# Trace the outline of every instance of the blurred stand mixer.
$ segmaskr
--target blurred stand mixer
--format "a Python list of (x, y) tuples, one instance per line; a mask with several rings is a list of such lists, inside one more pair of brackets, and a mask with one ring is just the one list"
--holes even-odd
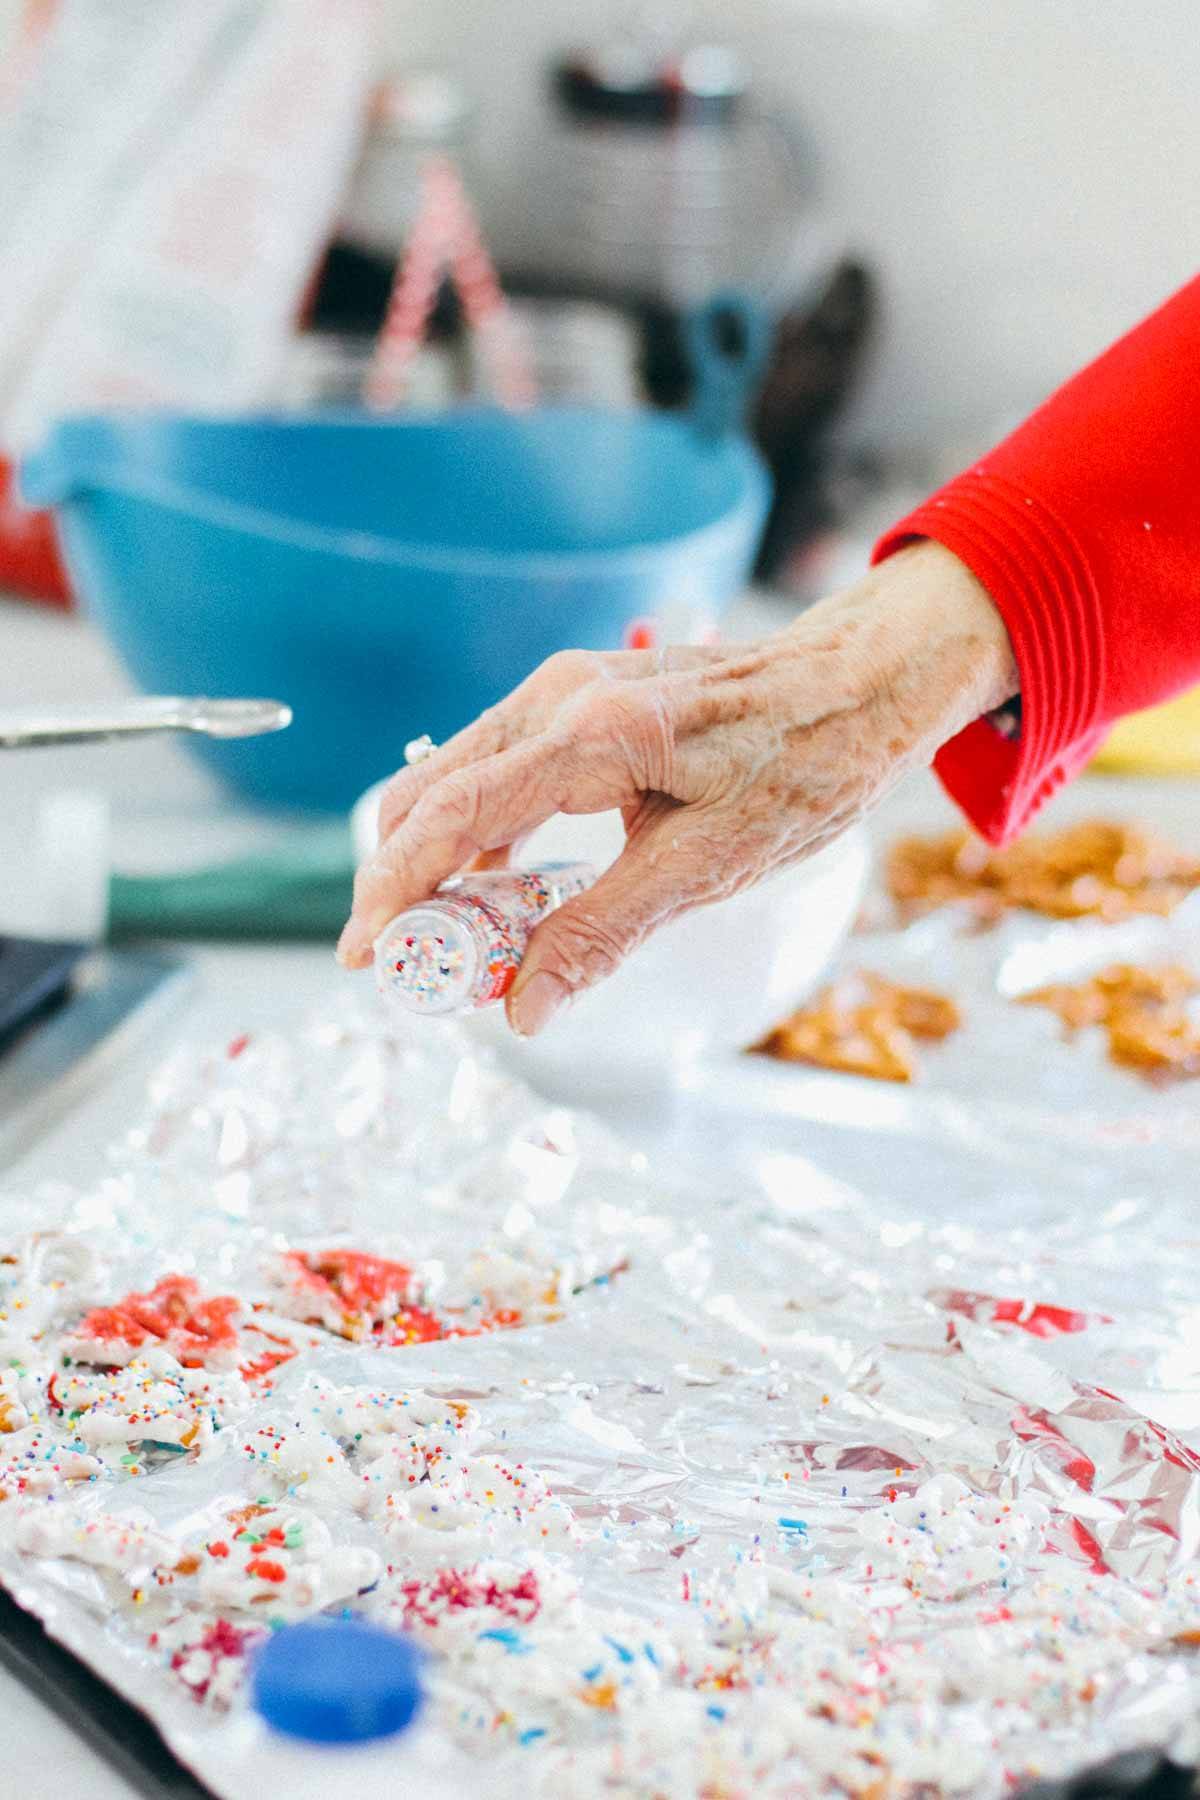
[(829, 519), (828, 437), (859, 368), (873, 315), (874, 286), (866, 267), (841, 254), (817, 204), (817, 156), (795, 116), (763, 100), (737, 52), (726, 44), (681, 39), (678, 27), (650, 22), (601, 48), (562, 57), (550, 71), (554, 125), (545, 152), (547, 270), (584, 291), (637, 306), (644, 325), (644, 382), (651, 402), (669, 406), (687, 402), (690, 374), (680, 322), (689, 309), (715, 292), (738, 291), (757, 302), (773, 326), (773, 350), (750, 427), (775, 477), (776, 497), (756, 566), (761, 580), (786, 580), (789, 562)]
[(785, 113), (766, 109), (752, 92), (746, 71), (733, 51), (717, 44), (680, 48), (649, 33), (564, 57), (552, 69), (553, 129), (545, 145), (546, 237), (557, 273), (596, 293), (635, 293), (680, 310), (730, 286), (758, 293), (765, 301), (785, 297), (812, 272), (814, 159), (798, 128)]
[[(868, 267), (839, 247), (835, 231), (817, 207), (817, 158), (796, 119), (763, 101), (740, 58), (726, 45), (674, 39), (651, 24), (605, 46), (564, 53), (548, 70), (549, 126), (527, 134), (525, 152), (483, 179), (473, 106), (452, 80), (434, 73), (399, 73), (379, 91), (362, 163), (315, 302), (310, 372), (332, 356), (332, 400), (348, 398), (335, 373), (339, 365), (353, 388), (386, 308), (392, 270), (409, 230), (420, 167), (429, 155), (450, 154), (484, 199), (483, 212), (506, 292), (529, 346), (544, 399), (619, 407), (681, 407), (692, 399), (686, 318), (716, 293), (733, 292), (754, 303), (771, 327), (772, 347), (762, 388), (747, 422), (771, 468), (776, 494), (755, 571), (760, 580), (786, 584), (808, 545), (836, 516), (831, 437), (863, 362), (875, 315), (875, 281)], [(412, 403), (439, 406), (479, 391), (480, 384), (452, 292), (442, 291)], [(499, 217), (488, 219), (490, 195)]]

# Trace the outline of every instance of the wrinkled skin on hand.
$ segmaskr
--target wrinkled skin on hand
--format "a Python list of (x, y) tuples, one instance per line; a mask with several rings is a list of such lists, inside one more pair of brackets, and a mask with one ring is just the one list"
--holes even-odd
[(375, 937), (400, 910), (430, 896), (440, 882), (480, 858), (493, 862), (554, 814), (622, 811), (628, 840), (621, 856), (588, 892), (568, 902), (538, 926), (507, 1002), (510, 1024), (523, 1035), (537, 1033), (563, 1004), (608, 975), (658, 927), (684, 911), (725, 898), (820, 849), (871, 808), (910, 767), (927, 765), (943, 741), (1017, 691), (1017, 674), (1005, 627), (985, 591), (958, 559), (934, 543), (919, 543), (893, 557), (855, 587), (810, 609), (791, 629), (752, 645), (615, 653), (565, 652), (549, 659), (511, 695), (421, 763), (394, 776), (380, 805), (380, 848), (356, 879), (353, 911), (338, 948), (350, 968), (369, 963)]

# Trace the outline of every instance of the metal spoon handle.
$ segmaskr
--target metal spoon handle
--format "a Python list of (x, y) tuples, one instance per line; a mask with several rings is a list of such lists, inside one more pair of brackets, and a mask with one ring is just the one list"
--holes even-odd
[(125, 701), (102, 703), (90, 708), (45, 707), (23, 711), (0, 709), (0, 749), (54, 746), (173, 731), (189, 731), (217, 738), (244, 738), (280, 730), (291, 724), (292, 710), (280, 701), (257, 699), (213, 699), (201, 697), (148, 697)]

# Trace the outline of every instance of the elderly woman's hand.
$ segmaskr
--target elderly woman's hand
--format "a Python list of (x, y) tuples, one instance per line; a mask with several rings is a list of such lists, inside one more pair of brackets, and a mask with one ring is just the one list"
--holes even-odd
[(366, 964), (381, 927), (474, 859), (504, 850), (555, 814), (622, 809), (628, 838), (622, 855), (588, 892), (566, 904), (537, 927), (507, 1003), (510, 1024), (524, 1036), (538, 1032), (564, 1003), (609, 974), (658, 926), (690, 909), (728, 896), (821, 848), (871, 807), (911, 766), (927, 764), (943, 741), (1017, 691), (1016, 669), (1004, 625), (982, 586), (954, 556), (925, 541), (892, 557), (853, 588), (812, 608), (790, 630), (750, 646), (604, 654), (569, 652), (551, 658), (510, 696), (421, 763), (394, 776), (381, 802), (379, 850), (356, 879), (353, 911), (338, 952), (351, 968)]

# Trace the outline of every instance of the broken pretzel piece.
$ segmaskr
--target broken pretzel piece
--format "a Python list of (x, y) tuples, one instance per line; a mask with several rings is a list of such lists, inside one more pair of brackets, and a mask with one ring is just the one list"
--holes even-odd
[(994, 919), (1009, 908), (1023, 908), (1056, 918), (1098, 917), (1112, 922), (1144, 914), (1166, 916), (1200, 885), (1200, 862), (1139, 827), (1100, 820), (1074, 825), (1055, 833), (1029, 836), (1002, 850), (993, 850), (966, 831), (953, 831), (939, 836), (908, 838), (897, 843), (890, 853), (887, 870), (888, 889), (902, 909), (916, 911), (948, 903), (967, 902), (985, 919)]
[(1114, 1062), (1145, 1071), (1181, 1077), (1200, 1075), (1200, 1026), (1192, 1018), (1185, 1003), (1200, 990), (1200, 982), (1188, 968), (1176, 964), (1148, 968), (1115, 963), (1084, 982), (1054, 984), (1021, 996), (1022, 1003), (1043, 1006), (1054, 1012), (1071, 1034), (1087, 1026), (1101, 1026), (1107, 1030), (1109, 1055)]
[(918, 1070), (914, 1039), (941, 1040), (961, 1025), (961, 1012), (951, 998), (928, 990), (906, 988), (866, 971), (831, 985), (777, 1026), (752, 1050), (782, 1060), (899, 1083), (911, 1083)]
[(1183, 1008), (1165, 1008), (1156, 1012), (1134, 1008), (1118, 1011), (1108, 1022), (1109, 1053), (1114, 1062), (1152, 1073), (1159, 1073), (1178, 1078), (1190, 1078), (1200, 1075), (1200, 1029)]

